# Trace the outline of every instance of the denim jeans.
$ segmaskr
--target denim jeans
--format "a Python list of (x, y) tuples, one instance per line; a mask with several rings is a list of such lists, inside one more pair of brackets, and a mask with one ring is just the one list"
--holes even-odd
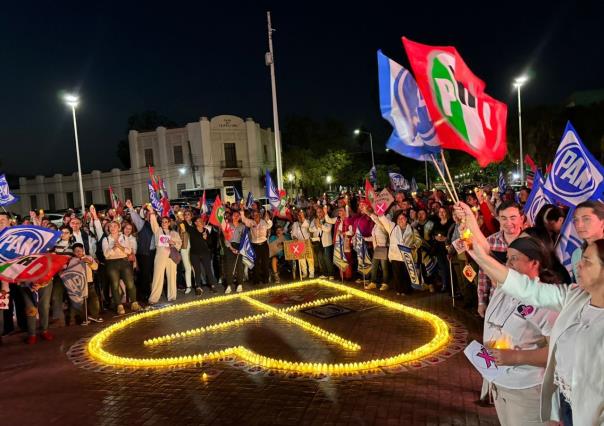
[(323, 248), (323, 253), (326, 271), (328, 277), (333, 277), (334, 273), (333, 268), (334, 270), (333, 259), (334, 247), (335, 246), (331, 245)]
[(378, 284), (378, 268), (381, 267), (382, 273), (382, 278), (381, 283), (387, 284), (389, 280), (389, 263), (387, 259), (376, 259), (375, 256), (372, 260), (371, 275), (370, 281)]
[(125, 258), (121, 259), (106, 260), (106, 273), (111, 286), (113, 306), (116, 307), (121, 304), (120, 278), (124, 283), (129, 301), (132, 303), (137, 301), (136, 294), (136, 289), (134, 283), (134, 273), (132, 264)]
[(35, 295), (28, 287), (20, 287), (20, 290), (23, 296), (27, 321), (27, 327), (28, 335), (32, 336), (36, 336), (36, 315), (39, 315), (40, 321), (40, 328), (42, 332), (46, 331), (48, 328), (50, 304), (53, 286), (52, 282), (44, 287), (40, 288), (37, 292), (37, 297), (38, 299), (37, 306), (34, 302)]

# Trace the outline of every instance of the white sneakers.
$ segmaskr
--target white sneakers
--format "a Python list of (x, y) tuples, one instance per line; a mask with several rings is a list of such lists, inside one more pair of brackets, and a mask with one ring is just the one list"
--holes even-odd
[(241, 284), (239, 284), (236, 288), (236, 292), (239, 293), (241, 293), (243, 290), (243, 288)]
[(224, 293), (226, 294), (230, 294), (232, 291), (230, 284), (229, 286), (227, 286)]
[(185, 291), (185, 294), (187, 294), (191, 293), (192, 290), (191, 287), (187, 287)]
[(119, 304), (117, 307), (117, 314), (119, 315), (123, 315), (125, 314), (125, 310), (122, 304)]

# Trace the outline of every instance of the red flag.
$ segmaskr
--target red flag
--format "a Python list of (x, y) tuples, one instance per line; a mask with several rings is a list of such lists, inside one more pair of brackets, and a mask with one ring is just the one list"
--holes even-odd
[(224, 210), (219, 196), (217, 196), (215, 200), (213, 205), (212, 210), (210, 217), (209, 222), (214, 225), (222, 228), (222, 224), (224, 220)]
[(372, 208), (375, 202), (376, 196), (374, 188), (368, 179), (366, 179), (365, 184), (365, 197)]
[(431, 46), (413, 42), (403, 36), (403, 42), (419, 88), (424, 98), (443, 148), (461, 150), (475, 157), (481, 167), (504, 159), (506, 152), (506, 128), (507, 106), (484, 93), (485, 83), (473, 74), (455, 48), (451, 46)]
[(45, 254), (37, 254), (20, 257), (8, 263), (1, 265), (0, 270), (0, 278), (9, 282), (31, 282), (37, 284), (44, 284), (51, 280), (54, 275), (70, 260), (70, 256), (47, 253)]
[(157, 179), (155, 175), (153, 166), (148, 166), (150, 179), (153, 188), (157, 193), (159, 190), (159, 186), (157, 182)]
[(206, 196), (206, 192), (205, 189), (199, 203), (200, 214), (207, 214), (207, 205)]
[(171, 209), (170, 203), (168, 198), (164, 197), (161, 199), (162, 211), (162, 217), (169, 217), (169, 216)]
[(525, 162), (530, 168), (533, 173), (537, 171), (538, 168), (534, 161), (529, 154), (526, 154), (524, 160)]

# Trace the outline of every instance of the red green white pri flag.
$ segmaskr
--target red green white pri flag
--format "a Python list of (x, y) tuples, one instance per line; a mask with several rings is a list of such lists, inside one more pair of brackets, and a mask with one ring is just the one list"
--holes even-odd
[(69, 260), (70, 256), (47, 253), (43, 254), (26, 255), (4, 264), (0, 265), (0, 279), (4, 281), (18, 283), (25, 282), (30, 283), (41, 284), (49, 282), (55, 274), (62, 269)]
[(484, 92), (485, 83), (473, 74), (455, 48), (451, 46), (431, 46), (417, 43), (403, 37), (403, 43), (420, 90), (424, 98), (443, 148), (461, 150), (475, 157), (480, 166), (484, 167), (492, 162), (499, 162), (505, 157), (507, 148), (506, 141), (506, 129), (507, 105), (491, 97)]
[(221, 200), (219, 196), (217, 196), (214, 202), (210, 216), (209, 220), (210, 224), (214, 225), (218, 227), (222, 228), (222, 225), (225, 220), (224, 216), (225, 210), (222, 205)]

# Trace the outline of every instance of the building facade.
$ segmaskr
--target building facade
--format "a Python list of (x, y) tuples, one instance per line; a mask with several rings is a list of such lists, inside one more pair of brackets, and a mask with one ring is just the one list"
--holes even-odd
[[(274, 132), (270, 129), (263, 129), (249, 117), (245, 121), (233, 115), (221, 115), (210, 119), (204, 117), (181, 128), (168, 129), (160, 126), (155, 131), (145, 132), (130, 131), (128, 137), (131, 166), (129, 170), (112, 169), (108, 172), (93, 171), (82, 175), (85, 204), (109, 204), (109, 185), (122, 200), (131, 199), (137, 206), (149, 201), (147, 182), (149, 177), (148, 166), (153, 166), (156, 174), (165, 180), (170, 199), (178, 198), (182, 190), (194, 188), (219, 188), (225, 186), (236, 186), (242, 195), (251, 190), (255, 197), (263, 196), (265, 191), (263, 182), (264, 170), (275, 168)], [(19, 188), (14, 191), (22, 199), (10, 208), (13, 212), (25, 215), (31, 210), (43, 209), (49, 211), (59, 210), (80, 206), (78, 175), (75, 171), (72, 175), (55, 174), (51, 177), (37, 176), (33, 179), (19, 178)]]

